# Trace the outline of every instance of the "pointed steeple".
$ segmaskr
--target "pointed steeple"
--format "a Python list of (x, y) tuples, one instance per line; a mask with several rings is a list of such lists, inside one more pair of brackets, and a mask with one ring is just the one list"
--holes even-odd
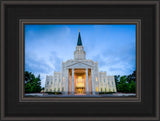
[(86, 54), (82, 45), (82, 42), (80, 34), (80, 29), (79, 32), (78, 39), (76, 49), (74, 52), (74, 59), (77, 60), (85, 60), (86, 58)]
[(80, 36), (80, 31), (79, 29), (79, 34), (78, 39), (77, 46), (82, 46), (81, 35)]

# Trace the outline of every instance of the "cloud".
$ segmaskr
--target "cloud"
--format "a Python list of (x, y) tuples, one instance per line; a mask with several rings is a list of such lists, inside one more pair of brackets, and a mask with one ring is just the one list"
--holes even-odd
[(132, 47), (128, 46), (127, 47), (119, 49), (119, 51), (112, 49), (109, 47), (105, 50), (98, 54), (96, 54), (90, 58), (94, 59), (93, 60), (98, 62), (99, 64), (99, 70), (102, 71), (108, 71), (106, 72), (110, 75), (126, 75), (133, 72), (135, 69), (135, 52), (131, 52), (134, 50)]
[(44, 87), (46, 75), (53, 75), (53, 72), (56, 71), (60, 71), (60, 66), (62, 61), (63, 60), (59, 58), (56, 54), (56, 52), (51, 52), (49, 55), (48, 53), (49, 57), (48, 55), (46, 59), (45, 56), (39, 57), (33, 53), (26, 53), (25, 64), (25, 70), (28, 71), (33, 72), (37, 77), (40, 73), (40, 77), (42, 81), (42, 84), (40, 84)]

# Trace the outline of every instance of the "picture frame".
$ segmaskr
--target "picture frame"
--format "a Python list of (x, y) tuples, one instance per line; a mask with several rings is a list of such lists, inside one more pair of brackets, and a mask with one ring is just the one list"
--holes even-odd
[[(77, 1), (25, 1), (7, 1), (5, 0), (1, 2), (1, 119), (4, 120), (134, 120), (159, 120), (159, 1)], [(42, 99), (38, 98), (30, 98), (24, 97), (23, 89), (24, 83), (23, 84), (24, 58), (24, 51), (23, 53), (24, 45), (23, 27), (26, 22), (31, 23), (44, 23), (48, 22), (53, 23), (65, 23), (69, 22), (76, 23), (95, 23), (97, 22), (106, 24), (107, 23), (134, 23), (137, 25), (136, 54), (136, 67), (137, 71), (136, 76), (139, 81), (137, 81), (137, 98), (109, 98), (94, 99), (88, 98), (71, 98), (67, 99), (45, 98)], [(142, 9), (148, 11), (147, 15)], [(89, 12), (83, 13), (86, 9)], [(110, 10), (112, 12), (106, 12), (106, 10)], [(52, 110), (54, 106), (55, 110)], [(147, 53), (148, 59), (146, 57)]]
[[(19, 61), (19, 75), (20, 73), (19, 82), (19, 95), (20, 102), (33, 101), (38, 101), (61, 102), (75, 102), (89, 102), (116, 102), (114, 101), (119, 102), (117, 101), (124, 102), (140, 102), (141, 100), (141, 87), (140, 89), (141, 81), (141, 75), (140, 77), (141, 68), (137, 65), (141, 65), (141, 52), (140, 48), (141, 42), (140, 34), (141, 28), (141, 20), (137, 19), (132, 19), (134, 20), (128, 19), (130, 20), (116, 19), (93, 19), (92, 20), (86, 19), (55, 19), (57, 20), (51, 19), (20, 19), (19, 26), (19, 36), (20, 34), (19, 41), (19, 50), (22, 50), (20, 51), (19, 52)], [(24, 63), (24, 50), (25, 46), (24, 41), (24, 26), (28, 24), (33, 24), (33, 25), (37, 24), (39, 25), (50, 24), (54, 25), (59, 24), (73, 24), (71, 25), (80, 24), (97, 24), (101, 25), (106, 24), (121, 24), (130, 25), (135, 24), (136, 26), (136, 42), (137, 46), (136, 53), (137, 51), (136, 58), (136, 64), (137, 62), (136, 71), (137, 78), (136, 87), (136, 97), (121, 97), (115, 98), (111, 97), (103, 98), (84, 98), (86, 97), (80, 98), (63, 98), (52, 98), (34, 97), (25, 97), (24, 94), (24, 72), (24, 68), (26, 68), (22, 65), (26, 65)]]

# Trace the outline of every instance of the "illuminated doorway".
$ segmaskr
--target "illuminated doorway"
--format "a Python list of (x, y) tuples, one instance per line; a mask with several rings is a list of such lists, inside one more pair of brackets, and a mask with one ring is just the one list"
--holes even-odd
[(85, 94), (85, 82), (83, 78), (81, 77), (83, 76), (78, 76), (78, 78), (76, 80), (76, 94)]

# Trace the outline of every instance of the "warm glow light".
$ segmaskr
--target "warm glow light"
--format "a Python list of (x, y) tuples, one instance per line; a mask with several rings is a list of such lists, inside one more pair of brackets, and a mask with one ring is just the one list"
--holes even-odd
[(76, 81), (76, 87), (84, 87), (84, 78), (83, 80), (81, 76), (78, 76), (78, 79)]
[(98, 91), (98, 86), (97, 88), (97, 93)]
[(97, 78), (96, 76), (96, 80), (97, 82)]

